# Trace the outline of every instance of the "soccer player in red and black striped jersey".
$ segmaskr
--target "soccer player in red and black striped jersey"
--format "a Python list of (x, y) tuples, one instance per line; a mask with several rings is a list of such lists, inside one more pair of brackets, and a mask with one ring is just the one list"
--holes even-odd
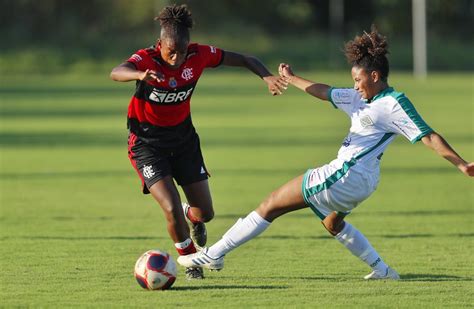
[[(154, 46), (137, 51), (129, 59), (112, 70), (111, 75), (112, 80), (124, 82), (136, 80), (136, 89), (129, 106), (128, 112), (129, 146), (128, 151), (130, 160), (142, 180), (143, 194), (151, 193), (163, 210), (167, 220), (169, 233), (179, 254), (184, 255), (196, 252), (195, 244), (204, 246), (207, 238), (204, 223), (210, 221), (214, 214), (208, 179), (208, 174), (201, 152), (199, 138), (193, 125), (190, 113), (190, 100), (199, 78), (205, 68), (212, 68), (222, 65), (244, 67), (260, 77), (267, 85), (271, 94), (278, 95), (286, 88), (286, 82), (280, 77), (273, 76), (261, 62), (254, 57), (224, 50), (211, 46), (191, 43), (189, 30), (193, 24), (191, 14), (186, 5), (172, 5), (164, 8), (155, 19), (160, 22), (161, 30), (160, 37)], [(188, 268), (185, 273), (188, 279), (203, 278), (202, 268)], [(173, 178), (184, 191), (188, 204), (182, 203)], [(186, 221), (190, 223), (191, 230)]]

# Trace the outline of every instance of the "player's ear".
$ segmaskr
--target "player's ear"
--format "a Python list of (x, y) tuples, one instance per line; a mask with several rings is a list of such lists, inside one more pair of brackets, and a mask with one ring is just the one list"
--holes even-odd
[(156, 43), (156, 47), (160, 47), (161, 49), (161, 39), (157, 39)]
[(379, 72), (374, 70), (374, 71), (371, 72), (371, 77), (374, 83), (378, 82), (380, 79), (380, 74)]

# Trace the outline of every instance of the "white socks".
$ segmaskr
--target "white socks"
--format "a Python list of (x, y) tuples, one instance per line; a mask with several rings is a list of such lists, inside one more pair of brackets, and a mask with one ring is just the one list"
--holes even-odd
[(345, 222), (345, 225), (342, 231), (334, 237), (340, 242), (354, 255), (358, 257), (368, 265), (376, 272), (385, 273), (388, 267), (383, 261), (379, 255), (375, 250), (370, 244), (365, 236), (357, 230), (357, 229), (347, 222)]
[(253, 211), (246, 217), (244, 219), (240, 218), (223, 236), (217, 243), (208, 248), (207, 255), (212, 258), (219, 258), (227, 253), (262, 233), (271, 223), (262, 218), (257, 212)]
[[(271, 223), (262, 218), (257, 212), (253, 211), (244, 219), (240, 218), (223, 236), (219, 241), (210, 247), (206, 253), (210, 257), (216, 259), (223, 256), (229, 252), (262, 233)], [(345, 222), (343, 230), (334, 237), (340, 242), (354, 255), (358, 257), (376, 272), (385, 273), (388, 267), (368, 241), (365, 236), (349, 223)]]

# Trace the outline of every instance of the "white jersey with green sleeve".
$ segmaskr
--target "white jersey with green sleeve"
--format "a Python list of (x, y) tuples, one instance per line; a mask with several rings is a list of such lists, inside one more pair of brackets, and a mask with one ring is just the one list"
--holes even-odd
[(379, 172), (379, 161), (386, 147), (394, 140), (397, 135), (402, 135), (412, 143), (419, 141), (422, 137), (433, 131), (424, 121), (415, 109), (413, 105), (403, 93), (396, 92), (392, 87), (388, 87), (368, 101), (361, 98), (361, 96), (356, 90), (347, 88), (330, 88), (328, 92), (328, 98), (335, 107), (345, 112), (351, 118), (351, 125), (349, 133), (345, 139), (338, 153), (337, 159), (347, 162), (355, 168), (370, 172)]
[(393, 88), (386, 88), (369, 101), (362, 99), (359, 93), (353, 89), (329, 88), (328, 98), (335, 107), (345, 112), (351, 118), (351, 126), (348, 134), (343, 142), (336, 159), (320, 167), (308, 170), (303, 177), (302, 191), (305, 202), (322, 220), (333, 211), (348, 214), (361, 202), (370, 196), (376, 188), (379, 181), (380, 169), (380, 159), (384, 151), (397, 135), (403, 135), (410, 141), (414, 143), (433, 130), (426, 124), (403, 93), (395, 92)]

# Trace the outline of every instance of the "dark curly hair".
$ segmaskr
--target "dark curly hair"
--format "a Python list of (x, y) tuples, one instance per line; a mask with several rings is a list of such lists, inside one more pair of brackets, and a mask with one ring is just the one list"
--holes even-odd
[(379, 33), (375, 26), (372, 25), (370, 34), (366, 32), (361, 36), (357, 36), (352, 40), (346, 43), (344, 52), (348, 62), (353, 66), (361, 67), (368, 72), (375, 71), (379, 71), (381, 75), (381, 79), (385, 81), (387, 80), (389, 73), (389, 63), (386, 54), (388, 54), (388, 44), (385, 37)]
[(191, 16), (191, 13), (186, 5), (181, 5), (173, 4), (175, 5), (166, 6), (159, 14), (155, 19), (155, 20), (159, 21), (161, 28), (161, 39), (171, 39), (178, 42), (189, 41), (190, 37), (189, 30), (193, 25), (193, 20)]

